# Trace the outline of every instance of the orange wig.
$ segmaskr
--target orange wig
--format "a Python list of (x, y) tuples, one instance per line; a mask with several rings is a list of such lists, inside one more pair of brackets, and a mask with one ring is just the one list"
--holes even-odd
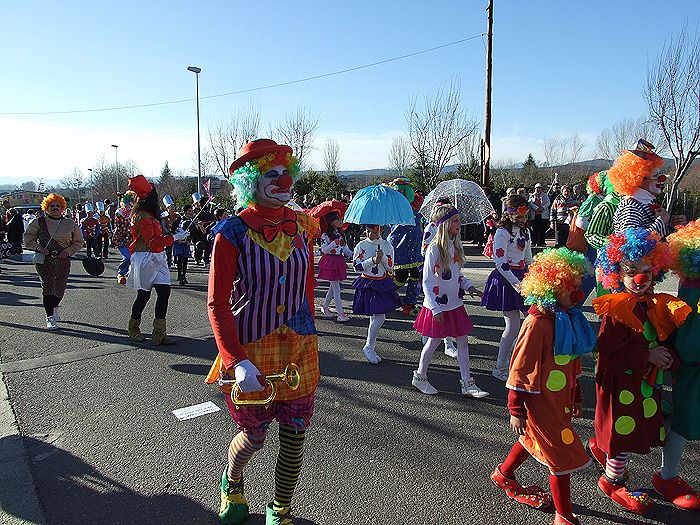
[(65, 211), (67, 207), (67, 203), (62, 195), (55, 193), (51, 193), (45, 197), (41, 203), (41, 207), (44, 212), (48, 212), (48, 208), (52, 203), (57, 202), (61, 204), (63, 210)]
[(645, 155), (645, 158), (629, 151), (624, 151), (622, 155), (616, 159), (613, 165), (608, 171), (608, 178), (612, 184), (616, 193), (623, 196), (631, 196), (642, 183), (644, 179), (650, 176), (654, 170), (663, 167), (664, 162), (662, 158), (653, 153)]

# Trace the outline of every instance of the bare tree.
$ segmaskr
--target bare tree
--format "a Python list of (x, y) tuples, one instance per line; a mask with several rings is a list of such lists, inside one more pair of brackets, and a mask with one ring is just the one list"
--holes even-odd
[(81, 202), (81, 198), (86, 194), (83, 188), (84, 184), (83, 175), (82, 171), (75, 166), (72, 171), (60, 180), (59, 186), (70, 199), (75, 199), (75, 202)]
[(324, 144), (323, 153), (325, 171), (327, 176), (337, 176), (339, 169), (339, 147), (338, 142), (331, 138), (327, 138)]
[(299, 162), (300, 168), (303, 172), (305, 166), (304, 163), (306, 156), (314, 147), (314, 135), (319, 125), (319, 121), (318, 117), (312, 116), (302, 104), (293, 111), (287, 113), (284, 120), (276, 126), (275, 130), (282, 142), (292, 147), (293, 151)]
[(459, 146), (463, 141), (476, 133), (478, 128), (477, 122), (466, 117), (460, 105), (460, 83), (455, 80), (448, 86), (442, 85), (435, 94), (425, 96), (420, 108), (416, 97), (410, 100), (405, 112), (409, 131), (409, 140), (419, 172), (420, 181), (414, 181), (419, 190), (430, 191), (437, 184), (445, 167), (456, 156)]
[(549, 171), (553, 181), (556, 175), (556, 182), (568, 184), (576, 183), (581, 175), (581, 167), (577, 164), (581, 159), (581, 155), (586, 145), (579, 133), (566, 137), (561, 137), (557, 135), (543, 139), (542, 151), (546, 162), (542, 167)]
[(675, 169), (666, 201), (666, 209), (672, 209), (679, 186), (695, 159), (700, 153), (700, 40), (697, 31), (692, 38), (688, 34), (685, 24), (678, 38), (663, 47), (655, 62), (647, 66), (647, 79), (644, 93), (651, 119), (660, 129), (675, 160)]
[(545, 165), (552, 168), (560, 166), (564, 163), (565, 154), (567, 147), (567, 139), (556, 136), (545, 138), (543, 142), (542, 151), (545, 161)]
[(238, 109), (230, 116), (228, 120), (215, 123), (208, 127), (209, 146), (204, 155), (201, 162), (211, 169), (208, 173), (227, 176), (229, 167), (244, 144), (258, 138), (260, 126), (260, 112), (259, 107), (254, 107), (252, 103), (242, 109)]
[(668, 149), (667, 144), (659, 128), (648, 118), (641, 117), (637, 119), (630, 118), (621, 120), (615, 123), (609, 128), (605, 128), (596, 139), (596, 145), (595, 152), (596, 156), (605, 159), (613, 160), (618, 157), (623, 150), (634, 147), (638, 140), (642, 138), (648, 141), (656, 146), (656, 152), (661, 155), (668, 153)]
[(396, 177), (401, 177), (406, 175), (411, 163), (411, 147), (409, 141), (404, 137), (393, 137), (389, 155), (389, 169), (395, 173)]

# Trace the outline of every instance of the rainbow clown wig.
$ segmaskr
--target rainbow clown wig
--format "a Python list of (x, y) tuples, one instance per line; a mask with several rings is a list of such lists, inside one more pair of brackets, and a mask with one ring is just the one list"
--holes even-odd
[(60, 203), (63, 210), (66, 210), (67, 206), (66, 201), (62, 195), (55, 193), (51, 193), (42, 200), (41, 207), (44, 212), (48, 212), (48, 208), (52, 203), (56, 202)]
[(543, 309), (551, 309), (556, 305), (559, 299), (569, 296), (580, 288), (584, 276), (592, 273), (592, 267), (583, 254), (566, 248), (546, 249), (536, 256), (522, 282), (521, 289), (525, 304), (535, 305)]
[(257, 139), (243, 146), (240, 151), (238, 157), (231, 165), (229, 169), (229, 179), (233, 187), (232, 193), (236, 198), (238, 205), (245, 206), (255, 202), (254, 194), (257, 179), (276, 165), (282, 165), (287, 169), (292, 179), (296, 180), (300, 171), (298, 159), (292, 155), (291, 147), (279, 144), (270, 139)]
[(136, 198), (136, 193), (132, 191), (127, 191), (121, 196), (120, 203), (122, 207), (131, 207), (133, 204)]
[(413, 203), (415, 197), (415, 193), (410, 181), (407, 177), (402, 176), (396, 178), (388, 184), (388, 186), (402, 193), (410, 203)]
[(669, 235), (667, 239), (669, 245), (672, 262), (672, 271), (683, 281), (700, 279), (700, 221), (691, 221), (686, 225), (679, 228), (676, 233)]
[(621, 271), (622, 262), (627, 262), (635, 264), (642, 262), (648, 263), (651, 267), (655, 282), (661, 282), (665, 276), (666, 271), (671, 268), (671, 255), (668, 243), (662, 242), (658, 233), (648, 231), (642, 228), (627, 228), (623, 233), (609, 235), (607, 244), (600, 250), (596, 264), (597, 268), (596, 275), (597, 279), (605, 288), (615, 292), (620, 292), (624, 290)]
[(622, 196), (631, 196), (640, 186), (645, 178), (649, 177), (656, 169), (662, 168), (664, 164), (664, 160), (659, 156), (653, 152), (654, 146), (642, 139), (640, 139), (635, 149), (623, 152), (621, 156), (616, 159), (613, 165), (608, 171), (608, 177), (616, 193)]

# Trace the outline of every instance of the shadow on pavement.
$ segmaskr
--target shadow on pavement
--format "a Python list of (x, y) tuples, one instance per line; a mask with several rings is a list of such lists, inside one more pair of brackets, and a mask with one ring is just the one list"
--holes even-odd
[[(48, 522), (52, 525), (77, 525), (116, 524), (131, 525), (138, 523), (161, 524), (178, 523), (218, 523), (218, 518), (212, 510), (182, 495), (163, 493), (145, 496), (102, 474), (91, 465), (70, 453), (35, 438), (24, 437), (24, 443), (31, 460), (31, 466), (41, 503)], [(23, 518), (22, 509), (15, 501), (0, 501), (2, 508), (12, 515)]]

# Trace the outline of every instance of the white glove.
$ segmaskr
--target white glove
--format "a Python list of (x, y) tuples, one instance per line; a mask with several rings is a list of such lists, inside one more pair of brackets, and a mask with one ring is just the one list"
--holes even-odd
[(246, 393), (264, 390), (265, 387), (259, 381), (257, 377), (262, 375), (256, 366), (252, 362), (246, 359), (234, 365), (234, 375), (241, 392)]
[(184, 240), (188, 236), (188, 232), (183, 230), (182, 230), (173, 234), (174, 241), (178, 242)]

